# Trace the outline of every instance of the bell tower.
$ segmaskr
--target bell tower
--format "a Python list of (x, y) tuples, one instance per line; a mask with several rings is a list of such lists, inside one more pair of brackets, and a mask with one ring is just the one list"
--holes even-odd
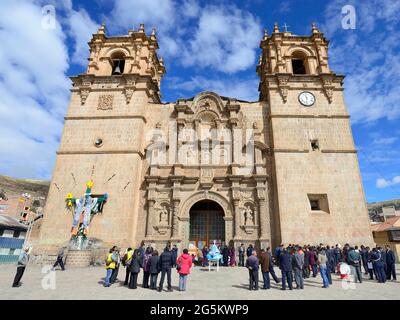
[(166, 70), (162, 58), (157, 55), (158, 45), (155, 28), (147, 35), (143, 24), (136, 30), (130, 30), (127, 35), (117, 36), (107, 36), (104, 23), (93, 36), (89, 43), (90, 53), (86, 72), (72, 77), (71, 97), (65, 121), (46, 206), (39, 247), (54, 249), (70, 241), (72, 224), (71, 213), (65, 208), (66, 194), (76, 197), (82, 193), (81, 186), (92, 180), (94, 194), (107, 193), (109, 201), (102, 212), (94, 216), (90, 223), (87, 236), (94, 241), (101, 241), (103, 246), (133, 244), (135, 240), (140, 204), (140, 191), (143, 162), (144, 136), (148, 119), (148, 111), (152, 106), (160, 104), (160, 81)]
[(275, 201), (276, 235), (275, 242), (290, 243), (345, 243), (350, 239), (356, 243), (373, 243), (357, 157), (348, 114), (343, 95), (343, 84), (344, 76), (335, 74), (330, 68), (328, 62), (328, 48), (329, 42), (313, 23), (310, 35), (304, 36), (295, 35), (291, 32), (281, 32), (276, 23), (270, 37), (266, 31), (260, 45), (262, 52), (257, 69), (260, 80), (259, 88), (260, 100), (266, 102), (268, 106), (267, 119), (270, 135), (273, 157), (272, 171)]

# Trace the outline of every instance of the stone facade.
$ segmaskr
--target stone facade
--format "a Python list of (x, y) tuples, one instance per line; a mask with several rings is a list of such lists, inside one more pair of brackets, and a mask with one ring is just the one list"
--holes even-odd
[[(38, 251), (55, 248), (69, 241), (72, 218), (65, 205), (65, 195), (69, 192), (79, 197), (87, 180), (94, 180), (93, 193), (108, 193), (109, 198), (101, 214), (96, 215), (90, 225), (90, 237), (101, 240), (106, 248), (114, 244), (124, 247), (136, 246), (142, 241), (162, 246), (169, 240), (186, 248), (190, 239), (190, 209), (194, 204), (204, 200), (216, 202), (224, 211), (225, 243), (253, 243), (263, 247), (285, 243), (373, 243), (357, 158), (347, 111), (343, 97), (343, 77), (332, 72), (328, 65), (328, 42), (314, 25), (311, 36), (295, 36), (288, 32), (280, 32), (276, 25), (271, 36), (265, 35), (261, 42), (262, 53), (257, 69), (260, 79), (260, 99), (256, 102), (246, 102), (204, 91), (193, 98), (179, 100), (175, 103), (161, 103), (160, 98), (160, 82), (165, 70), (162, 59), (157, 56), (157, 40), (154, 29), (149, 37), (141, 24), (139, 31), (129, 31), (127, 36), (107, 37), (103, 25), (90, 41), (90, 58), (87, 72), (72, 78), (72, 93), (45, 211), (40, 240), (36, 247)], [(302, 105), (298, 96), (306, 91), (312, 94), (314, 102), (310, 107)], [(294, 59), (304, 64), (304, 72), (299, 74), (293, 71)]]

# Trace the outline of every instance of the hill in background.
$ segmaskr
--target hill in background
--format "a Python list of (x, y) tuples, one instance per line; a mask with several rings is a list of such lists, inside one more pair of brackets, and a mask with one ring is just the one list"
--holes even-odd
[(46, 198), (49, 190), (50, 182), (51, 181), (43, 180), (19, 179), (14, 178), (0, 175), (0, 191), (3, 191), (7, 197), (14, 196), (20, 196), (21, 194), (26, 192), (30, 194), (34, 197), (42, 197)]

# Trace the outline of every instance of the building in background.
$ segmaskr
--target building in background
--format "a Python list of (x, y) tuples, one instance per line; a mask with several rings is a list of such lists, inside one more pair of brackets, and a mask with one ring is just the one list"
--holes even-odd
[(374, 224), (371, 226), (373, 233), (374, 240), (377, 245), (382, 247), (386, 245), (390, 245), (391, 249), (395, 252), (397, 262), (400, 262), (399, 257), (400, 259), (400, 216), (392, 217), (387, 219), (383, 222)]
[(383, 222), (387, 220), (388, 219), (395, 217), (400, 217), (400, 199), (395, 199), (397, 200), (391, 200), (382, 202), (370, 203), (367, 205), (370, 219), (373, 222)]
[(18, 259), (18, 257), (22, 250), (28, 228), (27, 226), (19, 222), (18, 219), (8, 216), (4, 215), (0, 215), (0, 264), (15, 263)]

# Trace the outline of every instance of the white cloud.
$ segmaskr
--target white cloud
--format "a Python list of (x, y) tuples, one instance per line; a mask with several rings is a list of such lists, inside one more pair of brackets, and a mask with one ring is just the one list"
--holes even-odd
[(184, 52), (183, 62), (185, 66), (210, 67), (223, 72), (232, 73), (239, 71), (245, 70), (255, 64), (256, 53), (261, 37), (261, 27), (259, 21), (252, 15), (248, 12), (240, 10), (232, 6), (207, 6), (201, 11), (198, 24), (198, 29), (194, 32), (194, 37), (190, 42), (189, 46)]
[(108, 26), (111, 32), (127, 33), (127, 28), (137, 29), (140, 23), (145, 23), (147, 33), (153, 27), (157, 27), (160, 44), (160, 53), (170, 58), (186, 67), (209, 68), (228, 73), (233, 73), (245, 70), (255, 65), (256, 55), (261, 37), (261, 25), (257, 18), (245, 10), (240, 10), (234, 5), (208, 5), (201, 7), (199, 2), (195, 0), (178, 1), (174, 0), (114, 0), (114, 7), (108, 20)]
[(380, 178), (376, 180), (376, 187), (379, 188), (385, 188), (396, 185), (400, 184), (400, 176), (396, 176), (391, 180), (387, 180), (383, 178)]
[[(325, 22), (321, 28), (332, 41), (330, 52), (330, 66), (336, 72), (346, 74), (345, 87), (345, 97), (352, 119), (352, 123), (363, 122), (371, 122), (383, 118), (391, 120), (396, 119), (400, 116), (400, 69), (399, 53), (400, 49), (400, 36), (397, 31), (400, 26), (398, 16), (400, 1), (383, 1), (375, 0), (367, 1), (337, 0), (330, 3), (325, 9)], [(341, 23), (342, 19), (341, 8), (349, 3), (355, 6), (357, 21), (355, 30), (341, 30)]]
[(160, 30), (168, 30), (174, 26), (176, 9), (174, 1), (170, 0), (115, 0), (113, 9), (110, 18), (111, 22), (110, 29), (113, 31), (122, 31), (127, 32), (127, 28), (137, 30), (140, 23), (143, 23), (151, 28), (156, 27)]
[(397, 141), (398, 140), (397, 137), (380, 137), (382, 138), (378, 138), (374, 139), (373, 144), (378, 145), (382, 145), (386, 146), (391, 145)]
[(64, 74), (68, 68), (68, 60), (67, 49), (64, 44), (64, 35), (58, 23), (56, 29), (43, 29), (41, 24), (42, 18), (41, 7), (29, 1), (21, 0), (4, 0), (1, 5), (8, 10), (0, 11), (0, 81), (0, 117), (1, 121), (0, 134), (0, 173), (21, 177), (48, 178), (54, 163), (55, 153), (62, 128), (62, 121), (68, 101), (70, 83)]
[(71, 10), (68, 20), (69, 24), (70, 32), (74, 40), (74, 47), (75, 49), (72, 58), (72, 62), (79, 65), (87, 66), (87, 60), (89, 53), (88, 43), (92, 36), (92, 34), (96, 32), (99, 26), (98, 24), (91, 19), (89, 15), (83, 8), (78, 11)]

